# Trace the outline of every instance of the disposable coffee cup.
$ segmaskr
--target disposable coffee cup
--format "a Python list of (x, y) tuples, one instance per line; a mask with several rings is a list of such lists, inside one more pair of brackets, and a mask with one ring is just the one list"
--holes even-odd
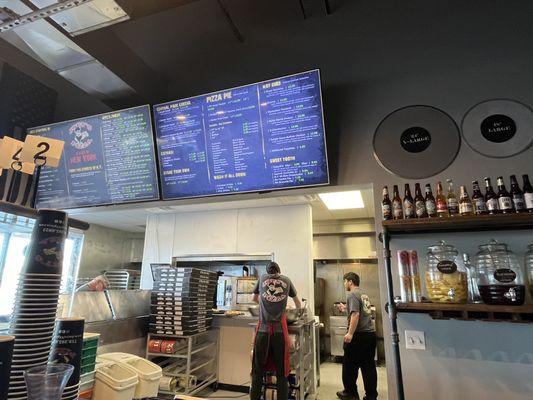
[(52, 351), (50, 355), (50, 362), (55, 363), (62, 363), (74, 366), (74, 370), (66, 386), (69, 387), (79, 384), (81, 368), (82, 351), (83, 347), (84, 319), (82, 318), (72, 317), (74, 318), (61, 318), (57, 320), (52, 347)]
[(30, 249), (22, 270), (23, 274), (61, 274), (62, 270), (63, 255), (68, 226), (68, 217), (65, 212), (54, 210), (39, 210), (37, 218), (32, 233)]
[(15, 337), (6, 335), (7, 336), (0, 336), (0, 400), (6, 400), (8, 393), (10, 378), (13, 352)]

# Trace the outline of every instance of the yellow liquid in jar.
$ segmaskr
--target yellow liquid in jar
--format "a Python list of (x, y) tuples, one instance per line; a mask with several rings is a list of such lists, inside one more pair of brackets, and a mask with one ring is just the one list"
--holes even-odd
[(467, 273), (458, 271), (451, 274), (444, 274), (438, 271), (426, 271), (426, 285), (429, 299), (434, 302), (447, 303), (466, 303), (468, 298), (468, 290)]

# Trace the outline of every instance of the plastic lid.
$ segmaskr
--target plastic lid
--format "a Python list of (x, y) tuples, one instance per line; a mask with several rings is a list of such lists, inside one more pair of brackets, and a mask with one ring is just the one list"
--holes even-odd
[(118, 388), (125, 388), (134, 385), (138, 384), (138, 378), (136, 373), (118, 363), (109, 362), (111, 363), (102, 363), (96, 371), (95, 378), (104, 382), (113, 387)]
[(100, 358), (113, 361), (119, 363), (123, 366), (130, 369), (136, 373), (141, 379), (148, 380), (159, 379), (162, 375), (162, 368), (155, 364), (147, 360), (132, 354), (117, 352), (113, 353), (102, 354)]
[(99, 335), (101, 334), (97, 333), (84, 332), (83, 336), (83, 340), (88, 340), (98, 338), (101, 336)]

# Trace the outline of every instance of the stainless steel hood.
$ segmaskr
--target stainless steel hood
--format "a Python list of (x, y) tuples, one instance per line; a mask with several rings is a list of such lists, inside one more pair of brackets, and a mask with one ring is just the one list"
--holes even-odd
[[(0, 37), (57, 73), (81, 89), (103, 101), (107, 101), (136, 95), (134, 89), (65, 35), (61, 30), (65, 31), (74, 36), (83, 33), (119, 22), (129, 18), (122, 8), (113, 0), (93, 0), (85, 3), (78, 1), (81, 5), (72, 6), (61, 11), (61, 5), (67, 3), (71, 5), (72, 1), (64, 0), (60, 2), (53, 0), (0, 0), (0, 7), (9, 10), (2, 14), (5, 26), (6, 18), (10, 18), (13, 26), (10, 30), (0, 33)], [(24, 18), (35, 14), (36, 17), (28, 22)], [(42, 9), (58, 11), (47, 15)], [(49, 22), (46, 18), (50, 18), (54, 23)], [(14, 15), (19, 17), (13, 21)], [(17, 21), (25, 22), (17, 25)], [(36, 18), (43, 14), (41, 19)]]

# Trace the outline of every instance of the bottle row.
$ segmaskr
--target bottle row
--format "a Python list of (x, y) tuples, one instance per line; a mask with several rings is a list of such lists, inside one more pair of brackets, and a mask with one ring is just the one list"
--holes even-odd
[(426, 289), (426, 296), (422, 294), (417, 252), (413, 250), (401, 250), (397, 252), (400, 281), (401, 302), (414, 302), (429, 301), (439, 303), (484, 303), (490, 305), (521, 305), (525, 302), (527, 285), (533, 297), (533, 244), (528, 246), (528, 250), (525, 255), (525, 268), (520, 264), (516, 255), (510, 250), (506, 244), (491, 240), (488, 244), (481, 244), (472, 264), (468, 254), (459, 252), (454, 246), (441, 241), (434, 245), (428, 247), (424, 272)]
[(526, 173), (524, 173), (522, 190), (515, 175), (510, 176), (511, 190), (507, 190), (503, 177), (497, 177), (498, 193), (494, 191), (490, 178), (485, 176), (485, 193), (483, 194), (477, 180), (472, 181), (472, 197), (468, 192), (466, 186), (460, 186), (459, 195), (456, 195), (452, 179), (447, 180), (448, 186), (447, 193), (445, 193), (441, 182), (437, 182), (437, 189), (436, 196), (433, 195), (431, 184), (425, 184), (425, 197), (423, 194), (419, 183), (415, 183), (415, 195), (413, 199), (409, 183), (405, 185), (403, 200), (400, 196), (398, 185), (394, 185), (392, 199), (390, 198), (387, 185), (383, 189), (382, 212), (383, 220), (395, 220), (419, 218), (446, 217), (453, 217), (459, 215), (470, 215), (522, 213), (527, 212), (533, 213), (533, 188)]

